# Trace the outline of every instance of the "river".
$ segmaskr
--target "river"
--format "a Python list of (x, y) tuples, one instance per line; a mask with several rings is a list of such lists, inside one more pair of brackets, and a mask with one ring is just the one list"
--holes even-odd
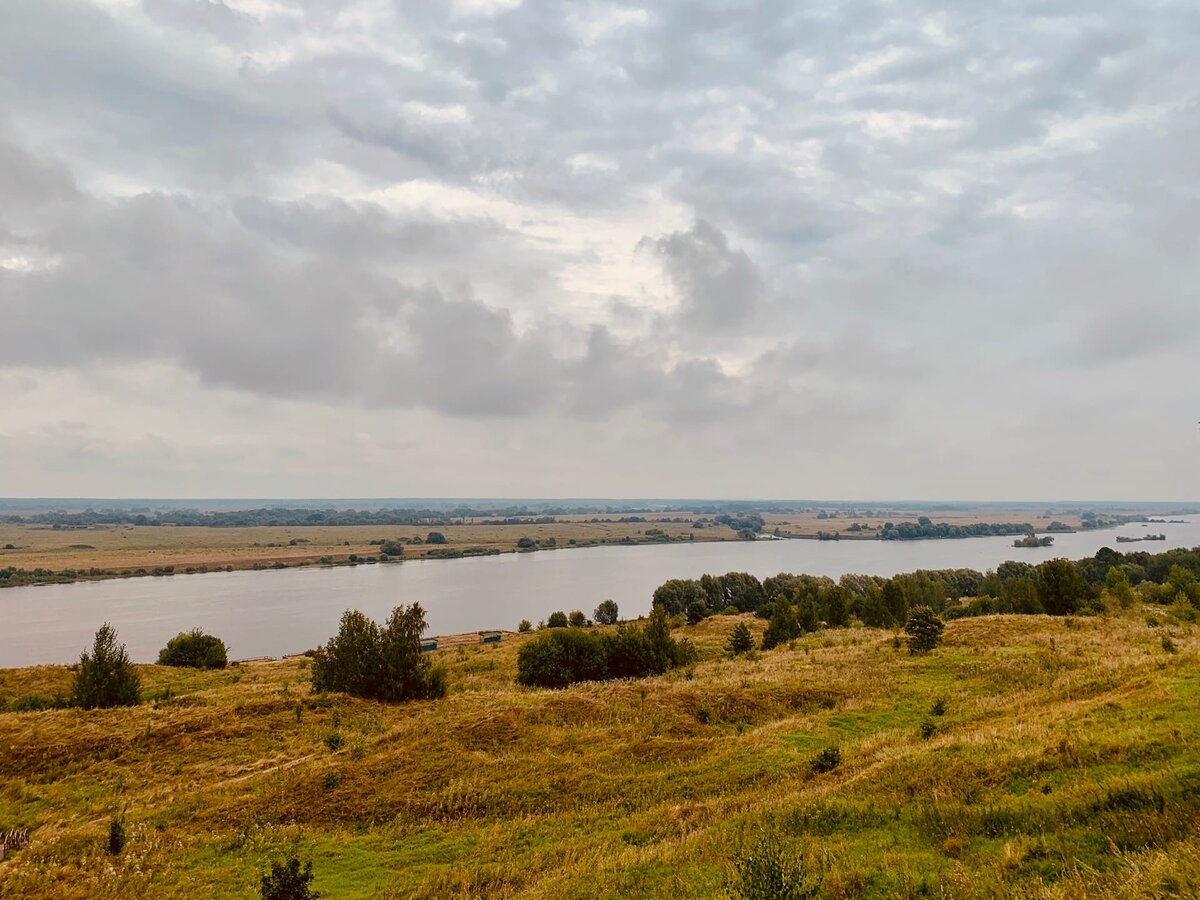
[[(597, 547), (450, 560), (411, 561), (389, 564), (150, 577), (0, 589), (0, 668), (76, 661), (102, 621), (112, 622), (135, 661), (152, 662), (169, 637), (198, 626), (225, 639), (232, 658), (284, 655), (317, 646), (334, 633), (343, 610), (354, 607), (381, 621), (395, 605), (419, 601), (426, 610), (432, 636), (491, 628), (515, 629), (522, 617), (536, 622), (555, 610), (591, 612), (602, 599), (616, 600), (624, 617), (647, 613), (654, 588), (668, 579), (745, 570), (762, 578), (785, 571), (837, 577), (850, 572), (888, 576), (921, 568), (991, 568), (1008, 559), (1038, 562), (1055, 557), (1084, 558), (1105, 545), (1126, 552), (1200, 546), (1200, 517), (1181, 524), (1128, 525), (1115, 529), (1056, 535), (1053, 548), (1014, 549), (1012, 537), (883, 542), (874, 540), (827, 542), (795, 540)], [(1117, 544), (1116, 535), (1138, 536), (1164, 532), (1166, 541)]]

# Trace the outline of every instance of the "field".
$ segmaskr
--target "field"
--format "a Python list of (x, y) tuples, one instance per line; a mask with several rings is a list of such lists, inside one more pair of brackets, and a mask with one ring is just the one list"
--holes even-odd
[[(943, 645), (929, 656), (910, 656), (888, 632), (855, 628), (824, 631), (754, 658), (727, 659), (721, 649), (738, 618), (721, 616), (676, 631), (699, 645), (702, 659), (694, 670), (633, 682), (581, 685), (562, 691), (527, 690), (514, 685), (518, 637), (495, 646), (465, 645), (437, 652), (451, 673), (447, 699), (392, 707), (310, 692), (305, 659), (247, 665), (209, 674), (141, 666), (146, 690), (160, 699), (126, 711), (0, 712), (0, 828), (29, 826), (32, 843), (0, 864), (1, 897), (253, 896), (267, 862), (293, 850), (314, 861), (315, 886), (327, 897), (723, 897), (732, 866), (764, 832), (775, 833), (831, 897), (1193, 897), (1200, 889), (1200, 645), (1194, 625), (1150, 626), (1144, 611), (1097, 618), (991, 617), (951, 621)], [(0, 699), (65, 691), (71, 674), (62, 666), (0, 671)], [(129, 843), (118, 857), (104, 852), (109, 820), (123, 815)], [(831, 772), (813, 772), (813, 757), (835, 745), (842, 760)]]
[[(529, 537), (543, 547), (552, 538), (558, 549), (618, 542), (705, 541), (738, 540), (738, 534), (722, 524), (693, 529), (694, 520), (708, 518), (681, 511), (647, 515), (645, 523), (593, 522), (582, 516), (563, 516), (548, 524), (486, 525), (475, 519), (461, 524), (426, 526), (316, 526), (221, 528), (118, 525), (59, 531), (50, 527), (0, 523), (0, 549), (0, 567), (85, 570), (92, 568), (121, 572), (173, 567), (178, 575), (190, 568), (245, 568), (344, 561), (352, 554), (362, 557), (380, 553), (373, 540), (406, 541), (439, 530), (447, 539), (446, 545), (406, 544), (404, 558), (419, 558), (433, 552), (513, 552), (521, 538)], [(1044, 525), (1030, 509), (906, 510), (894, 516), (819, 518), (817, 512), (765, 515), (765, 531), (800, 537), (813, 537), (819, 532), (844, 531), (853, 521), (880, 527), (885, 520), (914, 521), (921, 513), (952, 524), (1029, 522)], [(1077, 516), (1055, 516), (1073, 527), (1079, 523)], [(661, 535), (646, 535), (649, 529), (661, 530)]]

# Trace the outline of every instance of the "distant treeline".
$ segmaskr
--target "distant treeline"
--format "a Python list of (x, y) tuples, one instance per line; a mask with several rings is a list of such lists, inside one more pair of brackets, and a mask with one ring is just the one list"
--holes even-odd
[(1037, 565), (1010, 560), (985, 573), (972, 569), (921, 570), (891, 577), (849, 574), (836, 581), (824, 576), (784, 573), (761, 580), (746, 572), (668, 580), (654, 591), (653, 603), (668, 614), (697, 622), (711, 615), (752, 612), (765, 618), (778, 597), (783, 596), (793, 604), (806, 630), (814, 630), (821, 621), (832, 627), (846, 625), (854, 617), (869, 627), (903, 626), (910, 608), (926, 605), (946, 618), (994, 613), (1061, 614), (1100, 612), (1112, 602), (1125, 607), (1138, 595), (1144, 601), (1166, 604), (1181, 603), (1181, 611), (1194, 616), (1200, 601), (1200, 548), (1152, 554), (1142, 551), (1123, 554), (1105, 546), (1092, 557), (1079, 560), (1055, 559)]
[(878, 534), (879, 540), (894, 540), (947, 539), (989, 536), (1005, 536), (1026, 534), (1034, 530), (1032, 525), (1025, 523), (978, 523), (959, 525), (942, 522), (934, 523), (927, 517), (921, 516), (917, 522), (884, 523)]

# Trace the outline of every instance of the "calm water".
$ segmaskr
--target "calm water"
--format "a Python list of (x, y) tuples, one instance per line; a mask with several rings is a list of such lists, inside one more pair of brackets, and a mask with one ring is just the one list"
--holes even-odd
[[(589, 614), (602, 599), (615, 599), (626, 617), (648, 612), (653, 589), (669, 578), (744, 570), (763, 578), (784, 571), (838, 577), (849, 572), (888, 576), (921, 568), (992, 568), (1008, 558), (1036, 562), (1059, 556), (1082, 559), (1102, 547), (1157, 552), (1172, 548), (1200, 546), (1200, 518), (1191, 517), (1186, 524), (1130, 525), (1098, 532), (1057, 535), (1052, 548), (1014, 549), (1011, 537), (901, 542), (861, 541), (823, 542), (800, 540), (603, 547), (445, 561), (412, 561), (396, 564), (257, 572), (250, 571), (16, 588), (0, 590), (0, 667), (76, 661), (101, 622), (111, 621), (136, 661), (152, 661), (170, 636), (196, 626), (223, 637), (233, 658), (298, 652), (327, 640), (345, 608), (356, 608), (380, 620), (397, 604), (419, 601), (426, 609), (432, 635), (494, 628), (514, 629), (522, 617), (536, 622), (555, 610), (581, 609)], [(1166, 533), (1167, 541), (1117, 545), (1115, 536), (1151, 533)]]

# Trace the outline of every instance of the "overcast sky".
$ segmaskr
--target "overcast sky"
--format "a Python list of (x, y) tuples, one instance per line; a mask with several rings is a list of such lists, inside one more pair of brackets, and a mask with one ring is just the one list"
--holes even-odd
[(524, 0), (4, 0), (0, 5), (0, 496), (667, 496), (884, 499), (1200, 499), (1200, 7), (1195, 0), (977, 3), (663, 0), (645, 4)]

